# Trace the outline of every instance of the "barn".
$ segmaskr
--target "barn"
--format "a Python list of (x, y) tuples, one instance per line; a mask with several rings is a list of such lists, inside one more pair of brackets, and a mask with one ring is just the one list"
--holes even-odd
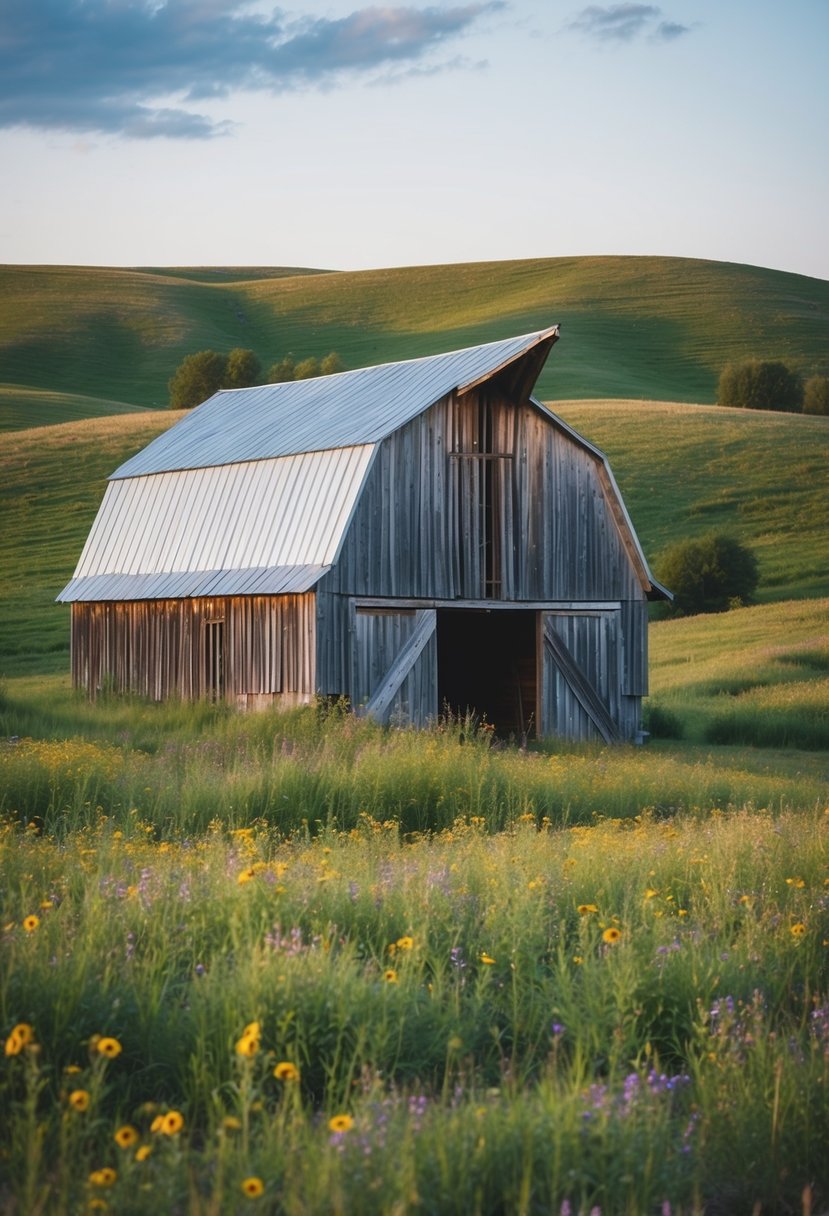
[(465, 349), (303, 381), (218, 392), (113, 472), (73, 578), (57, 599), (71, 604), (72, 682), (92, 695), (104, 687), (158, 699), (211, 697), (249, 708), (339, 696), (385, 722), (425, 724), (444, 710), (474, 710), (502, 733), (614, 741), (635, 739), (641, 727), (641, 699), (647, 692), (647, 603), (668, 594), (652, 577), (606, 458), (531, 395), (537, 378), (559, 334), (558, 326)]

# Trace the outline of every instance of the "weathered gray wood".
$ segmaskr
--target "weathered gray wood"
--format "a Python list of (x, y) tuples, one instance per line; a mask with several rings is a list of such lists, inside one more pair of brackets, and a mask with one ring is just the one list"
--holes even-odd
[(383, 721), (387, 720), (391, 705), (403, 682), (412, 670), (418, 659), (435, 632), (436, 622), (436, 613), (432, 610), (423, 610), (417, 613), (413, 632), (401, 649), (366, 706), (366, 713)]
[(219, 696), (231, 700), (249, 696), (312, 697), (315, 691), (316, 633), (314, 594), (228, 597), (154, 601), (75, 603), (72, 607), (72, 654), (73, 682), (93, 695), (103, 687), (135, 692), (157, 701), (176, 695), (185, 698)]
[[(544, 623), (543, 642), (556, 667), (576, 699), (601, 737), (608, 743), (617, 742), (621, 736), (618, 726), (596, 687), (585, 670), (584, 658), (580, 663), (557, 630), (548, 616)], [(594, 658), (600, 670), (606, 670), (608, 656), (599, 652)]]

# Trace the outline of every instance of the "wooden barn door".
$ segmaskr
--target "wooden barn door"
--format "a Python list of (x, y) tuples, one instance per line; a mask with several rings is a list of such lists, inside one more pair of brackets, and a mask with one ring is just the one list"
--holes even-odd
[(434, 609), (364, 607), (356, 605), (352, 617), (351, 693), (352, 703), (359, 712), (365, 712), (383, 722), (396, 721), (424, 725), (437, 714), (437, 670), (436, 613)]
[(541, 614), (543, 657), (543, 673), (541, 702), (542, 734), (576, 740), (602, 740), (609, 743), (619, 741), (620, 699), (622, 664), (621, 614), (619, 610), (589, 612), (545, 612)]

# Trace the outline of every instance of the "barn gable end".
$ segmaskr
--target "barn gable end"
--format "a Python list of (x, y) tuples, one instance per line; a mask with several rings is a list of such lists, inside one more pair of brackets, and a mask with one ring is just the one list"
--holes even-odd
[(426, 723), (444, 709), (480, 712), (505, 733), (534, 733), (610, 741), (636, 737), (647, 686), (646, 600), (665, 593), (652, 579), (607, 462), (601, 454), (530, 396), (532, 388), (559, 331), (555, 328), (481, 347), (304, 382), (219, 393), (115, 471), (72, 580), (58, 598), (73, 603), (73, 680), (92, 693), (104, 684), (157, 698), (215, 696), (246, 705), (307, 700), (318, 694), (347, 696), (355, 707), (388, 720)]

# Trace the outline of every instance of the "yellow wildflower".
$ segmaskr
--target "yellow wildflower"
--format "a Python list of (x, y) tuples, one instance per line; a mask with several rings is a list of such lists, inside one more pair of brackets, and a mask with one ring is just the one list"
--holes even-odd
[(247, 1197), (252, 1199), (260, 1197), (264, 1191), (264, 1182), (258, 1177), (252, 1176), (243, 1180), (240, 1185), (242, 1191)]
[(586, 903), (578, 905), (577, 910), (580, 915), (585, 915), (593, 913), (598, 913), (598, 906), (592, 903)]
[(480, 959), (480, 963), (487, 965), (494, 965), (497, 961), (485, 952), (482, 952)]
[(397, 971), (392, 968), (387, 968), (384, 973), (384, 979), (387, 983), (394, 984), (398, 983), (398, 976)]
[(79, 1112), (84, 1112), (89, 1108), (90, 1102), (90, 1095), (88, 1091), (82, 1089), (72, 1090), (68, 1097), (69, 1105), (75, 1110)]
[(806, 925), (800, 921), (790, 926), (790, 932), (796, 939), (805, 935), (806, 931)]
[(34, 1041), (34, 1032), (32, 1026), (26, 1023), (19, 1023), (12, 1030), (6, 1040), (5, 1047), (5, 1055), (10, 1056), (19, 1054)]
[(151, 1145), (146, 1144), (138, 1147), (134, 1155), (135, 1162), (143, 1162), (149, 1158), (153, 1151)]
[(105, 1167), (94, 1171), (89, 1175), (89, 1181), (92, 1185), (102, 1187), (109, 1187), (113, 1185), (117, 1179), (117, 1172), (113, 1169), (109, 1167)]
[(354, 1127), (354, 1119), (348, 1114), (338, 1114), (329, 1119), (329, 1129), (335, 1133), (346, 1133)]
[(180, 1112), (172, 1110), (162, 1117), (160, 1130), (162, 1134), (173, 1137), (178, 1134), (184, 1128), (184, 1119)]
[(98, 1037), (95, 1044), (98, 1053), (105, 1056), (110, 1059), (116, 1058), (122, 1052), (122, 1047), (120, 1043), (116, 1038), (108, 1036)]
[(273, 1070), (273, 1074), (276, 1079), (285, 1082), (295, 1082), (299, 1080), (300, 1076), (300, 1072), (296, 1065), (288, 1061), (282, 1061), (277, 1064)]
[(397, 940), (396, 944), (397, 948), (403, 951), (407, 951), (412, 949), (414, 944), (413, 936), (405, 935)]
[(139, 1132), (133, 1125), (123, 1125), (116, 1130), (113, 1137), (120, 1148), (125, 1149), (133, 1146), (139, 1140)]
[(28, 934), (34, 931), (40, 926), (40, 918), (34, 914), (30, 914), (23, 919), (22, 924), (24, 929)]
[(618, 942), (622, 935), (620, 930), (614, 926), (610, 926), (602, 933), (602, 939), (605, 943), (614, 944)]

